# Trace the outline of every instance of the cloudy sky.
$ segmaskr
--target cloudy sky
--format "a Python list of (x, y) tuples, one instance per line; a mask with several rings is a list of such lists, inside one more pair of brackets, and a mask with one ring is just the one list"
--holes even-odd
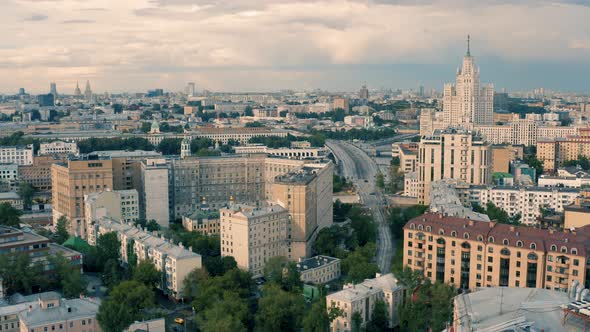
[(421, 84), (428, 88), (441, 89), (444, 81), (451, 81), (465, 51), (465, 40), (468, 33), (472, 35), (472, 52), (481, 68), (482, 80), (495, 83), (496, 88), (523, 89), (542, 87), (573, 91), (590, 91), (590, 0), (318, 0), (0, 0), (0, 93), (14, 93), (21, 86), (33, 93), (47, 92), (51, 81), (57, 82), (59, 91), (71, 93), (77, 81), (90, 81), (94, 90), (100, 92), (141, 91), (158, 87), (178, 92), (191, 80), (199, 87), (215, 91), (259, 91), (289, 88), (296, 89), (356, 90), (363, 81), (373, 88), (413, 88)]

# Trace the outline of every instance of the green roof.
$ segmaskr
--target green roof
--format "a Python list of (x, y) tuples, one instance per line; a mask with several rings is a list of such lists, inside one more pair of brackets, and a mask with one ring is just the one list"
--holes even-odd
[(84, 240), (79, 237), (75, 236), (72, 236), (61, 245), (77, 250), (78, 251), (84, 251), (90, 248), (90, 245)]

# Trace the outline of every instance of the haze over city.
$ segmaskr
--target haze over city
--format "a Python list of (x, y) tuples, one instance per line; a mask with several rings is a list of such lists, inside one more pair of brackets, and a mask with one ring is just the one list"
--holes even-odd
[(135, 0), (131, 1), (5, 0), (0, 4), (0, 23), (3, 33), (0, 51), (0, 92), (13, 93), (21, 86), (34, 93), (47, 92), (48, 82), (55, 82), (63, 93), (72, 93), (77, 82), (91, 81), (96, 91), (142, 91), (157, 87), (179, 92), (188, 81), (196, 81), (199, 87), (215, 91), (276, 91), (282, 89), (324, 89), (332, 91), (352, 91), (365, 81), (371, 88), (440, 88), (443, 82), (451, 80), (464, 51), (466, 35), (471, 33), (473, 53), (482, 69), (482, 79), (493, 82), (498, 89), (522, 90), (543, 87), (564, 91), (588, 91), (587, 79), (590, 75), (590, 6), (583, 0), (559, 1), (518, 0), (514, 1), (469, 1), (465, 0), (437, 1), (335, 1)]

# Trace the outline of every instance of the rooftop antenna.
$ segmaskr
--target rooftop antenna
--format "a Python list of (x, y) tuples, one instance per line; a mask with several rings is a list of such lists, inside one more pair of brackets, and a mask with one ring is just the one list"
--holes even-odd
[(468, 33), (467, 40), (467, 51), (466, 56), (471, 56), (470, 53), (470, 36)]

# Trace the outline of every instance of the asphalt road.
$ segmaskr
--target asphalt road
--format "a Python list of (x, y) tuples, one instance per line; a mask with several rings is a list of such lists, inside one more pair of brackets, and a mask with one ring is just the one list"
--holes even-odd
[(375, 181), (375, 177), (379, 168), (375, 161), (363, 150), (349, 143), (342, 141), (329, 140), (325, 143), (332, 151), (338, 160), (341, 167), (342, 175), (355, 184), (361, 201), (373, 214), (374, 219), (378, 226), (377, 251), (376, 261), (382, 273), (389, 273), (391, 261), (396, 247), (388, 226), (383, 209), (385, 205), (384, 198), (380, 191), (376, 190)]

